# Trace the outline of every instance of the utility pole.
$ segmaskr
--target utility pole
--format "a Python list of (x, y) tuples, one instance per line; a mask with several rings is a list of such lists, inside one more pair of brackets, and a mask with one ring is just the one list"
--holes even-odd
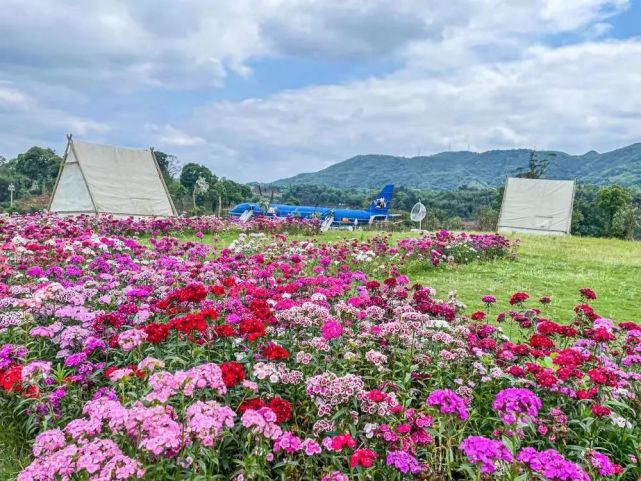
[(15, 189), (15, 185), (12, 183), (10, 183), (8, 187), (8, 190), (10, 194), (10, 207), (12, 210), (13, 206), (13, 200)]

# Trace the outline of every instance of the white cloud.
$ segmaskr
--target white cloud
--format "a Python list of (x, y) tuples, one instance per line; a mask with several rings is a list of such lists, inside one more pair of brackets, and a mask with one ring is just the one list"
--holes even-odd
[(247, 162), (260, 161), (271, 165), (261, 178), (272, 179), (301, 171), (312, 171), (357, 153), (389, 153), (403, 155), (439, 152), (451, 146), (454, 150), (524, 147), (551, 148), (579, 152), (595, 147), (603, 149), (613, 148), (639, 140), (641, 125), (641, 92), (637, 87), (641, 81), (641, 40), (581, 44), (560, 48), (537, 46), (527, 49), (519, 60), (471, 65), (443, 77), (422, 76), (421, 69), (409, 69), (383, 78), (353, 82), (345, 85), (316, 87), (280, 93), (267, 98), (213, 104), (197, 112), (191, 122), (200, 136), (220, 141), (246, 155)]
[[(358, 153), (389, 153), (413, 155), (453, 148), (493, 148), (531, 145), (577, 151), (593, 148), (603, 149), (634, 141), (639, 129), (640, 40), (618, 41), (602, 39), (613, 31), (608, 19), (628, 8), (629, 0), (363, 0), (187, 0), (183, 1), (71, 0), (0, 0), (2, 41), (0, 47), (0, 141), (7, 156), (29, 147), (33, 143), (51, 143), (69, 130), (89, 138), (128, 145), (156, 145), (179, 154), (183, 161), (205, 162), (223, 175), (244, 180), (268, 180), (318, 168)], [(216, 92), (216, 98), (226, 99), (226, 86), (252, 76), (252, 61), (271, 58), (316, 61), (339, 68), (346, 62), (358, 65), (384, 61), (397, 66), (395, 72), (327, 85), (313, 85), (257, 98), (211, 102), (191, 111), (167, 104), (161, 92), (184, 93), (186, 98), (196, 92)], [(553, 36), (557, 45), (565, 38), (568, 45), (551, 47), (548, 40)]]
[(172, 147), (192, 147), (202, 145), (206, 143), (205, 139), (197, 136), (191, 135), (176, 128), (170, 124), (166, 124), (161, 126), (154, 124), (149, 124), (144, 128), (148, 131), (151, 132), (160, 144)]

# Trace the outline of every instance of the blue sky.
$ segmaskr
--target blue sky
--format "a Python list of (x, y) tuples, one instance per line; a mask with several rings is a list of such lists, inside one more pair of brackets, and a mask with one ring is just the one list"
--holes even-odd
[(448, 150), (533, 147), (580, 153), (590, 150), (606, 151), (641, 140), (641, 0), (396, 0), (222, 0), (212, 1), (127, 0), (0, 0), (2, 43), (0, 47), (0, 154), (9, 158), (33, 145), (47, 145), (62, 151), (66, 131), (79, 138), (134, 147), (152, 147), (176, 154), (183, 163), (193, 161), (207, 164), (215, 173), (242, 181), (268, 181), (306, 171), (314, 171), (360, 153), (380, 153), (411, 156)]

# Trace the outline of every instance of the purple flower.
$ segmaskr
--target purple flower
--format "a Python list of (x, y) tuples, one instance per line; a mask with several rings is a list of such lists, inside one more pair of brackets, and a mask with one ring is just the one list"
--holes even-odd
[(439, 408), (440, 412), (444, 414), (449, 414), (456, 413), (461, 420), (466, 420), (469, 416), (465, 400), (453, 391), (449, 389), (440, 389), (432, 392), (427, 399), (427, 404), (431, 406), (435, 406)]
[(415, 457), (404, 451), (391, 451), (387, 453), (386, 464), (389, 466), (393, 466), (404, 474), (410, 473), (413, 474), (417, 474), (422, 471), (422, 467)]
[(65, 366), (70, 367), (76, 366), (84, 362), (87, 358), (87, 354), (84, 352), (78, 352), (80, 353), (76, 353), (69, 356), (65, 359)]
[(590, 481), (588, 474), (579, 466), (567, 460), (559, 453), (553, 449), (549, 449), (539, 452), (529, 446), (521, 450), (517, 456), (517, 460), (525, 464), (534, 472), (540, 474), (546, 481)]
[(608, 456), (598, 452), (594, 451), (589, 451), (589, 460), (593, 467), (595, 467), (600, 475), (608, 477), (610, 476), (614, 476), (623, 472), (622, 467), (612, 462)]
[(533, 419), (535, 419), (542, 405), (541, 401), (532, 390), (521, 388), (507, 388), (498, 393), (492, 405), (492, 407), (499, 415), (504, 423), (510, 425), (518, 422), (522, 422), (526, 423)]
[(489, 439), (482, 436), (469, 436), (461, 443), (460, 448), (467, 457), (470, 463), (477, 464), (481, 463), (481, 473), (486, 474), (490, 474), (496, 471), (496, 462), (503, 461), (509, 463), (513, 462), (513, 456), (502, 441)]

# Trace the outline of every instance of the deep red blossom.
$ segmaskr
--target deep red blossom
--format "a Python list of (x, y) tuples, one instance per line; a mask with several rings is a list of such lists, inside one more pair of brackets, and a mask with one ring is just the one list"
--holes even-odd
[(190, 314), (186, 314), (185, 316), (173, 319), (172, 323), (175, 329), (180, 332), (187, 334), (193, 331), (198, 331), (202, 333), (207, 329), (207, 323), (205, 317), (202, 313), (192, 313)]
[(272, 361), (277, 360), (283, 360), (289, 358), (289, 353), (286, 349), (279, 345), (271, 342), (262, 349), (261, 354), (267, 359)]
[(244, 401), (239, 405), (237, 409), (238, 413), (242, 415), (244, 413), (248, 410), (257, 410), (261, 408), (266, 406), (264, 401), (259, 398), (252, 398)]
[(167, 338), (169, 334), (171, 329), (168, 324), (154, 323), (149, 323), (141, 329), (147, 333), (147, 341), (151, 343), (156, 344), (163, 342)]
[(279, 397), (275, 397), (268, 402), (267, 407), (273, 411), (276, 415), (276, 422), (280, 423), (288, 421), (291, 419), (292, 413), (291, 404), (287, 401)]
[(213, 328), (217, 336), (222, 337), (232, 337), (237, 335), (237, 332), (233, 325), (229, 324), (220, 324), (222, 325), (218, 325)]
[(22, 392), (22, 387), (21, 383), (22, 377), (22, 366), (18, 365), (14, 365), (3, 371), (0, 371), (0, 386), (7, 392), (13, 392), (18, 393)]
[(553, 349), (555, 346), (554, 342), (545, 335), (535, 334), (530, 338), (529, 343), (533, 348), (544, 349)]
[(604, 327), (598, 327), (598, 328), (585, 331), (585, 336), (592, 339), (597, 342), (609, 342), (614, 340), (617, 338), (609, 330)]
[(597, 298), (595, 291), (590, 288), (581, 288), (579, 291), (581, 296), (587, 300), (596, 300)]
[(245, 379), (245, 371), (243, 366), (241, 363), (233, 361), (221, 363), (220, 368), (222, 372), (223, 380), (227, 388), (232, 388), (236, 386)]
[(597, 404), (593, 404), (591, 407), (592, 414), (597, 417), (605, 417), (610, 415), (611, 414), (611, 410), (607, 407), (602, 405)]
[(266, 335), (265, 325), (261, 321), (257, 319), (247, 319), (249, 320), (244, 320), (239, 323), (239, 331), (242, 336), (246, 336), (247, 340), (252, 341), (260, 338)]
[(477, 321), (481, 321), (485, 319), (486, 317), (486, 313), (482, 311), (476, 311), (471, 315), (471, 319)]
[(591, 381), (596, 384), (606, 385), (612, 387), (617, 387), (617, 381), (616, 376), (613, 371), (606, 368), (595, 368), (588, 371), (587, 373)]
[(523, 292), (516, 292), (511, 296), (510, 301), (509, 300), (510, 305), (515, 305), (520, 304), (524, 302), (529, 299), (529, 295), (527, 293)]
[(351, 469), (360, 465), (366, 468), (371, 467), (374, 461), (378, 456), (375, 452), (369, 449), (358, 449), (351, 455), (349, 463)]
[(209, 291), (216, 296), (221, 296), (225, 295), (225, 289), (223, 286), (219, 285), (209, 286)]

